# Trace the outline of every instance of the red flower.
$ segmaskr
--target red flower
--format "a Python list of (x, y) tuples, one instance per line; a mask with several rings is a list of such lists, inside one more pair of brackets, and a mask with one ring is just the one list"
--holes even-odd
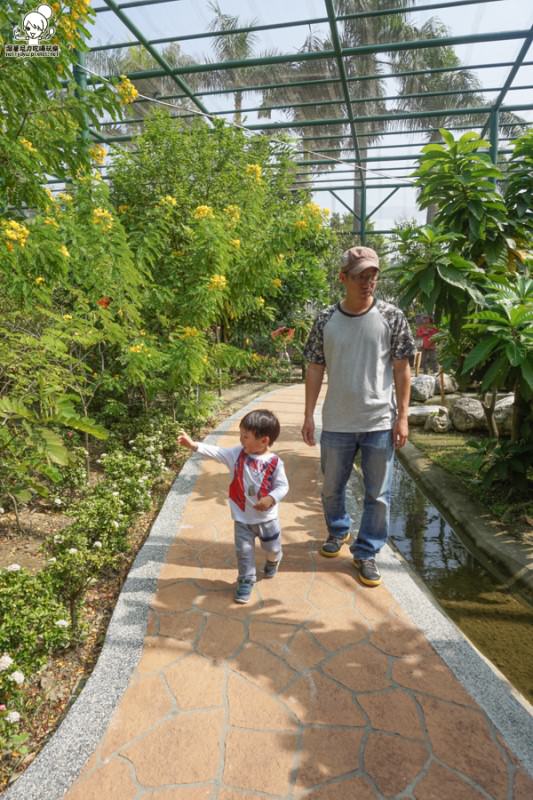
[(108, 308), (111, 302), (111, 298), (107, 296), (104, 296), (97, 300), (97, 304), (101, 307), (104, 308)]
[(275, 330), (271, 333), (271, 337), (274, 339), (278, 338), (279, 336), (283, 336), (288, 342), (292, 340), (294, 336), (295, 330), (294, 328), (289, 328), (285, 326), (281, 326)]

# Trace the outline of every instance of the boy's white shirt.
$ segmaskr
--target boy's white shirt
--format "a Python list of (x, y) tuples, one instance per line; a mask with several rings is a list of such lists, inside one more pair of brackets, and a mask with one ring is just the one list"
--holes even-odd
[[(278, 519), (278, 504), (288, 492), (289, 486), (282, 460), (271, 451), (258, 455), (246, 455), (243, 467), (243, 477), (245, 500), (245, 507), (243, 511), (229, 496), (228, 499), (231, 513), (233, 520), (249, 524), (259, 524)], [(266, 511), (259, 511), (253, 507), (259, 500), (258, 492), (261, 486), (264, 472), (252, 469), (254, 459), (262, 466), (271, 462), (274, 457), (278, 459), (276, 467), (272, 474), (272, 480), (271, 487), (268, 493), (275, 501), (274, 505)], [(238, 459), (243, 449), (241, 445), (227, 448), (198, 443), (197, 452), (225, 464), (232, 474)]]

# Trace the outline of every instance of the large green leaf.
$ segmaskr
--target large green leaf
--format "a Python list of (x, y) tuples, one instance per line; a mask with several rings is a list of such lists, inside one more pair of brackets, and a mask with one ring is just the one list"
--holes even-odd
[(39, 428), (38, 431), (45, 444), (44, 452), (47, 458), (52, 462), (62, 466), (68, 465), (69, 461), (69, 453), (61, 438), (57, 433), (46, 428)]
[(28, 420), (32, 420), (33, 416), (32, 414), (21, 401), (7, 397), (0, 398), (0, 415), (9, 416), (17, 416)]
[(444, 265), (437, 265), (437, 270), (442, 279), (448, 283), (463, 289), (468, 285), (468, 280), (466, 276), (458, 270)]
[(505, 353), (501, 353), (484, 375), (481, 386), (481, 391), (486, 391), (491, 388), (497, 388), (502, 385), (506, 376), (509, 371), (509, 363)]
[(495, 336), (490, 336), (481, 340), (466, 357), (464, 363), (462, 373), (464, 374), (470, 371), (479, 364), (484, 362), (499, 344), (500, 340)]

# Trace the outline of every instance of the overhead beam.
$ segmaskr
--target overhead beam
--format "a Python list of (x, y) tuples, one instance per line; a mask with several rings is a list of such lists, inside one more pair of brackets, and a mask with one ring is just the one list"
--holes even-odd
[[(533, 40), (533, 24), (530, 31), (530, 32), (523, 44), (512, 68), (503, 86), (499, 95), (493, 103), (493, 110), (494, 118), (497, 118), (497, 114), (509, 89), (527, 54)], [(495, 123), (489, 119), (483, 128), (482, 136), (485, 136), (490, 125)]]
[[(316, 24), (328, 24), (328, 17), (316, 17), (277, 23), (237, 27), (230, 30), (217, 30), (149, 40), (151, 44), (163, 44), (173, 42), (187, 41), (224, 36), (230, 36), (245, 33), (251, 33), (296, 27), (306, 27)], [(405, 7), (397, 7), (383, 10), (360, 12), (338, 16), (337, 20), (341, 21), (405, 13)], [(503, 0), (459, 0), (459, 2), (443, 2), (435, 4), (427, 4), (419, 6), (413, 10), (420, 11), (476, 4), (483, 2), (499, 2)], [(120, 8), (134, 7), (172, 2), (172, 0), (136, 0), (132, 2), (121, 4)], [(93, 49), (115, 49), (129, 47), (135, 44), (130, 42), (122, 42), (112, 45), (106, 45)], [(94, 9), (97, 13), (111, 10), (103, 5)]]
[[(496, 31), (488, 34), (472, 34), (460, 36), (442, 37), (413, 41), (366, 44), (342, 49), (342, 57), (363, 54), (385, 52), (395, 52), (413, 49), (420, 49), (467, 44), (486, 43), (497, 41), (508, 41), (516, 39), (525, 39), (529, 34), (529, 30)], [(336, 55), (335, 50), (328, 49), (321, 51), (308, 51), (296, 53), (231, 60), (201, 64), (193, 64), (171, 68), (174, 75), (216, 71), (257, 66), (267, 66), (272, 64), (291, 63), (318, 60), (326, 58), (334, 59)], [(128, 77), (135, 79), (154, 77), (159, 77), (169, 74), (165, 68), (161, 70), (149, 70), (135, 71), (128, 73)], [(115, 0), (105, 0), (110, 3)]]
[(202, 102), (195, 97), (193, 91), (184, 80), (180, 78), (173, 68), (159, 52), (152, 47), (144, 35), (122, 10), (120, 6), (113, 0), (105, 0), (107, 5), (127, 28), (131, 31), (138, 41), (139, 44), (142, 44), (155, 61), (162, 67), (163, 71), (162, 75), (166, 75), (172, 78), (172, 79), (187, 96), (205, 115), (210, 114)]
[[(334, 9), (332, 0), (325, 0), (326, 10), (327, 10), (330, 30), (336, 56), (337, 67), (339, 71), (349, 123), (350, 131), (354, 147), (357, 163), (361, 163), (361, 156), (355, 123), (350, 99), (345, 66), (342, 56), (342, 48), (338, 33)], [(364, 192), (364, 174), (361, 172), (361, 176)], [(360, 222), (363, 227), (363, 215), (361, 214)]]

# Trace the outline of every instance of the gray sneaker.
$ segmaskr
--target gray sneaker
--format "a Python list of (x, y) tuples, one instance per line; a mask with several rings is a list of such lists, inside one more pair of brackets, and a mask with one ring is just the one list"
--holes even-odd
[(354, 558), (353, 561), (355, 567), (358, 571), (361, 582), (368, 586), (379, 586), (382, 582), (382, 578), (376, 564), (375, 558), (361, 559)]
[(281, 560), (281, 556), (277, 562), (266, 560), (264, 567), (264, 578), (273, 578), (277, 573), (280, 564), (282, 559)]
[(346, 535), (339, 537), (330, 535), (319, 551), (320, 555), (330, 558), (337, 557), (340, 553), (343, 544), (348, 541), (350, 535), (349, 531)]

